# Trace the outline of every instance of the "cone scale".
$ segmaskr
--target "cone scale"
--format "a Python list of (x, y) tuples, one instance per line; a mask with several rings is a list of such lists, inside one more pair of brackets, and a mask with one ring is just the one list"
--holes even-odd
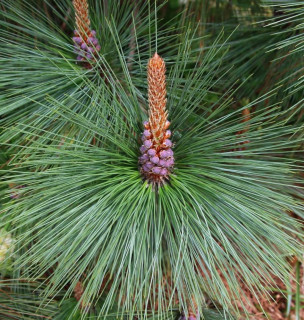
[(73, 37), (75, 53), (77, 53), (77, 60), (80, 61), (94, 60), (94, 56), (97, 55), (98, 51), (101, 49), (98, 43), (98, 39), (96, 37), (96, 30), (91, 30), (90, 25), (89, 12), (89, 8), (87, 0), (73, 0), (73, 5), (75, 9), (75, 14), (76, 30), (74, 30), (74, 37)]
[(156, 53), (148, 62), (148, 87), (149, 109), (149, 120), (144, 122), (144, 130), (141, 139), (143, 144), (140, 148), (141, 156), (139, 157), (140, 171), (144, 179), (154, 185), (162, 185), (169, 177), (173, 170), (174, 164), (174, 154), (172, 148), (172, 143), (170, 139), (171, 135), (171, 131), (169, 129), (170, 123), (167, 118), (168, 114), (166, 107), (166, 90), (165, 61)]

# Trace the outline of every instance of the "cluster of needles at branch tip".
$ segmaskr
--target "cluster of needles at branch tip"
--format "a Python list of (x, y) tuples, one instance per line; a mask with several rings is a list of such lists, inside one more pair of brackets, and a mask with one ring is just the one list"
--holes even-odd
[(76, 30), (74, 30), (74, 35), (73, 39), (74, 43), (75, 53), (77, 53), (77, 60), (80, 61), (94, 60), (94, 56), (99, 52), (101, 48), (96, 37), (96, 30), (91, 30), (90, 25), (89, 13), (87, 0), (73, 0), (73, 5), (75, 9)]
[(168, 130), (170, 123), (167, 119), (168, 113), (166, 109), (166, 89), (165, 62), (156, 52), (148, 63), (148, 88), (149, 110), (149, 120), (144, 122), (144, 129), (141, 139), (143, 144), (140, 148), (141, 156), (139, 157), (140, 171), (144, 179), (155, 186), (161, 186), (166, 181), (173, 170), (174, 162), (174, 154), (171, 148), (172, 147), (172, 143), (170, 139), (172, 131)]

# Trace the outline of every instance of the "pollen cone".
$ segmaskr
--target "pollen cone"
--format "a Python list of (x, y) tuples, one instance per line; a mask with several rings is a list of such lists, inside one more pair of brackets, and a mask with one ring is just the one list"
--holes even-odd
[(166, 89), (165, 62), (156, 52), (148, 63), (148, 87), (149, 109), (149, 120), (144, 122), (144, 131), (142, 137), (141, 137), (143, 144), (140, 148), (141, 155), (139, 159), (140, 166), (140, 170), (144, 178), (154, 185), (161, 185), (168, 179), (173, 169), (174, 163), (174, 154), (171, 148), (172, 147), (172, 143), (170, 139), (172, 131), (168, 130), (170, 123), (167, 119), (168, 113), (166, 109)]
[(94, 60), (94, 56), (96, 56), (98, 51), (101, 49), (98, 43), (98, 39), (96, 37), (96, 30), (91, 30), (90, 25), (89, 12), (89, 8), (87, 0), (73, 0), (73, 5), (75, 9), (75, 14), (76, 30), (74, 30), (74, 35), (73, 39), (75, 46), (75, 51), (78, 55), (76, 59), (80, 61), (89, 60)]

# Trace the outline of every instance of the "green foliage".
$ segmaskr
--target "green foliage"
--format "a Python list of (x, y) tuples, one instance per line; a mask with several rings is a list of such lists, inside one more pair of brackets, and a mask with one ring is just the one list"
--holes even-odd
[(48, 301), (48, 305), (41, 306), (43, 299), (39, 295), (43, 289), (38, 287), (39, 283), (35, 282), (29, 282), (16, 279), (17, 280), (5, 280), (0, 281), (0, 315), (1, 319), (24, 320), (49, 319), (56, 314), (58, 310), (57, 304), (53, 301)]
[[(303, 254), (301, 224), (288, 213), (293, 212), (303, 217), (302, 190), (302, 161), (298, 155), (303, 142), (300, 132), (302, 125), (288, 122), (292, 106), (280, 107), (277, 93), (287, 95), (286, 91), (275, 87), (276, 80), (263, 91), (257, 93), (256, 88), (264, 82), (272, 68), (259, 67), (255, 59), (263, 60), (263, 51), (271, 44), (277, 43), (278, 37), (270, 38), (269, 31), (261, 32), (261, 27), (243, 29), (241, 33), (219, 32), (208, 40), (205, 34), (218, 29), (205, 22), (191, 29), (194, 24), (189, 14), (197, 2), (180, 14), (181, 21), (163, 22), (157, 33), (154, 8), (160, 15), (165, 5), (142, 4), (91, 1), (91, 18), (102, 48), (94, 67), (89, 70), (76, 63), (71, 40), (73, 18), (70, 1), (43, 2), (46, 8), (43, 12), (32, 1), (18, 2), (8, 1), (2, 14), (0, 35), (4, 44), (2, 57), (3, 75), (0, 80), (2, 127), (1, 142), (10, 160), (2, 159), (8, 165), (0, 169), (4, 177), (3, 188), (9, 183), (24, 187), (17, 190), (19, 197), (3, 203), (1, 225), (9, 230), (15, 239), (14, 270), (11, 277), (38, 280), (43, 278), (37, 299), (30, 298), (34, 289), (30, 281), (24, 291), (20, 281), (16, 288), (9, 286), (12, 304), (17, 305), (19, 318), (30, 312), (49, 316), (56, 320), (75, 319), (97, 319), (117, 317), (146, 319), (163, 318), (177, 319), (182, 311), (188, 314), (196, 301), (201, 319), (230, 319), (240, 315), (237, 304), (243, 294), (240, 279), (254, 295), (265, 291), (274, 276), (287, 280), (291, 268), (287, 258)], [(147, 60), (156, 49), (164, 57), (167, 67), (168, 110), (173, 136), (176, 167), (166, 186), (154, 189), (143, 180), (138, 169), (138, 161), (142, 121), (147, 119), (147, 97), (146, 68)], [(84, 289), (80, 302), (71, 296), (78, 281), (82, 282)], [(246, 109), (251, 110), (251, 119), (245, 122), (240, 113)], [(244, 14), (226, 27), (232, 31), (236, 21), (246, 20)], [(217, 13), (228, 6), (216, 2)], [(244, 10), (247, 5), (243, 0), (237, 3)], [(252, 70), (257, 70), (258, 76), (248, 77)], [(252, 46), (251, 39), (261, 43), (258, 47)], [(79, 305), (90, 306), (86, 313)], [(234, 81), (240, 77), (242, 87)], [(204, 7), (212, 1), (200, 3)], [(66, 23), (62, 29), (58, 21)], [(250, 87), (255, 93), (249, 95)]]
[[(63, 128), (57, 124), (52, 114), (48, 114), (49, 108), (44, 108), (44, 104), (48, 105), (48, 100), (53, 98), (66, 105), (72, 110), (93, 120), (96, 116), (93, 106), (97, 104), (99, 93), (95, 94), (91, 89), (102, 91), (103, 98), (111, 101), (112, 95), (106, 87), (105, 83), (120, 81), (121, 86), (129, 86), (130, 76), (137, 78), (139, 73), (144, 78), (145, 71), (140, 58), (145, 62), (151, 54), (151, 46), (155, 44), (155, 34), (152, 35), (148, 25), (154, 25), (154, 8), (147, 16), (148, 4), (135, 6), (124, 2), (118, 6), (113, 2), (107, 6), (96, 1), (91, 10), (92, 27), (96, 29), (102, 48), (92, 70), (87, 70), (81, 65), (75, 63), (76, 56), (73, 51), (72, 34), (74, 14), (70, 13), (67, 17), (66, 12), (71, 12), (71, 1), (59, 1), (52, 5), (44, 2), (45, 12), (37, 10), (37, 5), (26, 1), (22, 2), (7, 1), (1, 14), (1, 23), (0, 35), (5, 45), (0, 59), (3, 75), (0, 80), (0, 115), (6, 117), (1, 121), (5, 127), (16, 127), (16, 132), (13, 136), (5, 130), (2, 134), (1, 142), (13, 141), (18, 144), (29, 144), (35, 134), (40, 131), (46, 130), (63, 135), (73, 133), (74, 129), (66, 122)], [(161, 49), (171, 37), (169, 31), (159, 31), (157, 46)], [(50, 12), (63, 22), (60, 27), (50, 20)], [(27, 135), (21, 134), (23, 123), (31, 128)], [(48, 136), (43, 134), (44, 143), (49, 143)], [(135, 90), (132, 94), (142, 96), (141, 92)], [(82, 139), (93, 139), (85, 134)], [(127, 56), (127, 64), (121, 61)], [(139, 59), (139, 49), (142, 53)], [(126, 75), (126, 69), (131, 71)], [(106, 112), (101, 117), (107, 117)], [(28, 18), (33, 17), (34, 21)]]
[(238, 79), (242, 81), (250, 77), (242, 89), (236, 93), (238, 100), (245, 98), (252, 100), (256, 99), (259, 95), (267, 93), (279, 85), (283, 86), (273, 98), (265, 101), (264, 107), (280, 102), (282, 109), (289, 110), (291, 115), (297, 111), (297, 120), (301, 120), (302, 98), (303, 94), (302, 75), (303, 54), (302, 49), (302, 26), (301, 19), (303, 12), (303, 2), (261, 0), (253, 1), (189, 1), (188, 11), (189, 15), (189, 21), (195, 24), (201, 22), (196, 33), (201, 36), (211, 34), (211, 38), (206, 38), (199, 45), (208, 48), (223, 28), (225, 32), (232, 35), (226, 43), (229, 47), (229, 51), (224, 60), (223, 66), (227, 68), (228, 66), (233, 67), (233, 71), (229, 72), (224, 81), (219, 82), (216, 91), (223, 92)]

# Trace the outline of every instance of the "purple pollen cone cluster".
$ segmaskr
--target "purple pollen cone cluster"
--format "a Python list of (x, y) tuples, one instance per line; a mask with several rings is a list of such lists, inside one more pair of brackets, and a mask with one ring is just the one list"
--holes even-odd
[(95, 55), (99, 52), (101, 48), (96, 37), (96, 31), (94, 30), (90, 31), (87, 38), (86, 39), (82, 38), (77, 30), (75, 30), (74, 33), (75, 36), (73, 37), (75, 52), (76, 53), (78, 54), (77, 59), (79, 61), (93, 60)]
[[(158, 184), (163, 183), (164, 179), (167, 179), (169, 174), (172, 172), (174, 164), (174, 154), (171, 148), (172, 147), (172, 143), (170, 139), (171, 135), (171, 130), (166, 130), (163, 143), (159, 144), (153, 143), (153, 139), (151, 131), (149, 122), (145, 120), (144, 125), (145, 129), (142, 135), (141, 139), (143, 144), (140, 148), (141, 155), (139, 158), (139, 162), (141, 165), (141, 171), (148, 181), (158, 183)], [(168, 128), (170, 124), (167, 120), (166, 127)]]

